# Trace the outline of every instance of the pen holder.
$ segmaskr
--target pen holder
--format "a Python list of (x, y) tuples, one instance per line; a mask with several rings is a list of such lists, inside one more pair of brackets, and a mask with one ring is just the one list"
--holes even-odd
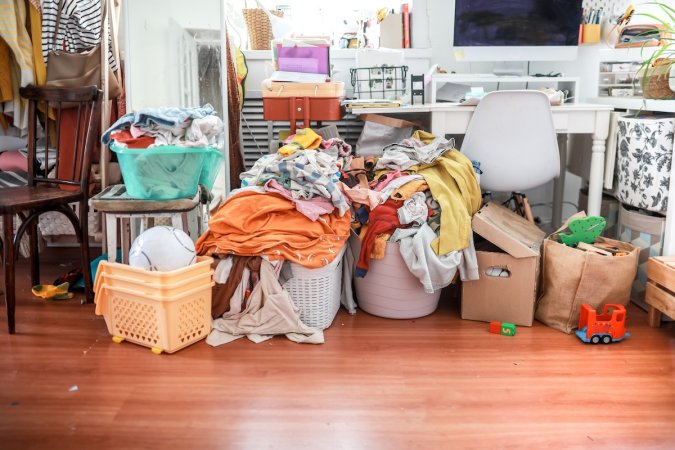
[(582, 44), (595, 44), (600, 42), (601, 30), (601, 24), (584, 24), (582, 27)]

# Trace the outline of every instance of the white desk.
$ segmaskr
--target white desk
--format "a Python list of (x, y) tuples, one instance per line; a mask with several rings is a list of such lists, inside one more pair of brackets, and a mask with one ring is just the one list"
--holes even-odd
[[(602, 195), (604, 165), (605, 141), (608, 136), (610, 112), (614, 109), (609, 105), (585, 104), (566, 104), (561, 106), (555, 106), (551, 108), (556, 132), (560, 134), (591, 134), (593, 140), (591, 149), (592, 153), (589, 182), (588, 215), (600, 215)], [(396, 108), (382, 108), (354, 109), (350, 112), (356, 115), (369, 113), (380, 114), (430, 113), (431, 123), (431, 132), (439, 137), (448, 134), (465, 134), (476, 106), (462, 106), (455, 104), (435, 104), (413, 105)], [(560, 223), (560, 210), (554, 211), (553, 224)], [(562, 186), (558, 186), (554, 195), (557, 199), (562, 200)]]

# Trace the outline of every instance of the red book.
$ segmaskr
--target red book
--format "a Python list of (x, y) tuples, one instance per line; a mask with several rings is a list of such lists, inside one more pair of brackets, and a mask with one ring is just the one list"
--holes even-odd
[(403, 48), (411, 48), (410, 20), (410, 11), (409, 6), (406, 2), (401, 5), (401, 11), (403, 23)]

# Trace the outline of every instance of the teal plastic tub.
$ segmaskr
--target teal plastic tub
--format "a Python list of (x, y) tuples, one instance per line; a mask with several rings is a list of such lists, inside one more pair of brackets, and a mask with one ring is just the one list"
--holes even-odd
[(127, 192), (130, 197), (140, 199), (169, 200), (195, 196), (202, 176), (205, 171), (205, 160), (213, 158), (210, 152), (216, 149), (209, 147), (194, 147), (162, 146), (143, 149), (133, 149), (116, 146), (113, 142), (110, 147), (117, 155)]
[(209, 148), (205, 155), (202, 171), (198, 182), (210, 191), (213, 187), (216, 178), (220, 168), (223, 157), (222, 152), (214, 148)]

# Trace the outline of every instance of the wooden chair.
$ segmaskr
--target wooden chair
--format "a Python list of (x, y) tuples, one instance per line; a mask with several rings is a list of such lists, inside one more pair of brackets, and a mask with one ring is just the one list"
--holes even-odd
[[(28, 185), (3, 189), (0, 198), (0, 213), (3, 217), (3, 241), (4, 291), (9, 332), (15, 334), (15, 264), (19, 245), (24, 232), (29, 231), (31, 279), (33, 285), (40, 283), (37, 233), (38, 217), (49, 210), (63, 213), (73, 225), (81, 250), (86, 302), (91, 302), (93, 298), (90, 264), (87, 214), (89, 191), (89, 178), (92, 155), (95, 141), (99, 139), (98, 128), (101, 105), (100, 91), (94, 86), (71, 89), (31, 86), (20, 88), (20, 95), (29, 101), (28, 160)], [(40, 170), (37, 160), (38, 134), (40, 118), (46, 116), (43, 112), (51, 109), (56, 120), (48, 119), (44, 125), (45, 143), (45, 161), (49, 154), (50, 141), (55, 141), (56, 155), (54, 170), (49, 170), (46, 160), (44, 174)], [(66, 108), (72, 108), (77, 111), (74, 148), (61, 148), (60, 121)], [(14, 236), (13, 232), (13, 215), (20, 215), (23, 219)], [(78, 203), (79, 218), (69, 204)]]

